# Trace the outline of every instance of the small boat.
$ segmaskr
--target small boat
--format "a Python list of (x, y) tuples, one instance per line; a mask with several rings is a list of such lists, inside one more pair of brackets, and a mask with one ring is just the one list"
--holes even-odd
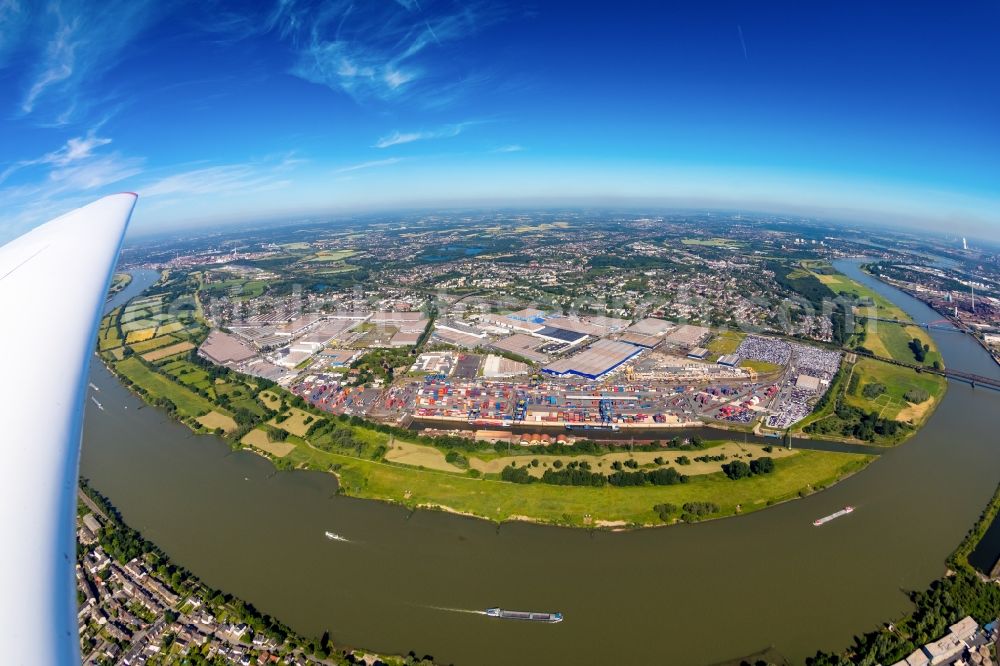
[(91, 399), (96, 406), (101, 410), (103, 411), (104, 409), (102, 404), (93, 396), (91, 396)]
[(818, 519), (813, 522), (813, 525), (818, 527), (838, 518), (852, 513), (854, 510), (854, 506), (847, 506), (842, 509), (827, 516)]
[(563, 617), (562, 613), (531, 612), (506, 610), (499, 608), (490, 608), (485, 611), (486, 616), (502, 619), (507, 619), (542, 622), (549, 623), (557, 623), (563, 621)]
[(349, 542), (349, 539), (340, 535), (330, 531), (326, 531), (325, 534), (326, 538), (336, 541), (345, 542)]
[(96, 391), (100, 391), (100, 388), (97, 386), (92, 382), (90, 382), (89, 385), (90, 388)]

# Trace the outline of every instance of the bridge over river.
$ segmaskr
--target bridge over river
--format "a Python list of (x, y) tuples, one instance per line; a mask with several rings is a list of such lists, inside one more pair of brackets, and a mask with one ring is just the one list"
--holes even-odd
[[(850, 352), (863, 356), (899, 366), (911, 368), (918, 372), (933, 374), (960, 381), (970, 384), (973, 388), (984, 387), (1000, 391), (1000, 378), (993, 377), (947, 368), (939, 369), (900, 361), (854, 349)], [(956, 329), (949, 329), (955, 332)]]
[(968, 329), (957, 326), (949, 319), (939, 319), (935, 321), (921, 323), (888, 318), (866, 316), (865, 319), (894, 324), (902, 326), (913, 326), (929, 330), (958, 333), (969, 333)]

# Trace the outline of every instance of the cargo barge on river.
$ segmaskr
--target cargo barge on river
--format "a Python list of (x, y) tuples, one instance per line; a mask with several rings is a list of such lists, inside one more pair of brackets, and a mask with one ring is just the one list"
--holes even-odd
[(506, 610), (499, 608), (490, 608), (485, 611), (487, 616), (502, 619), (506, 619), (552, 623), (557, 623), (562, 621), (563, 617), (562, 613), (531, 612)]

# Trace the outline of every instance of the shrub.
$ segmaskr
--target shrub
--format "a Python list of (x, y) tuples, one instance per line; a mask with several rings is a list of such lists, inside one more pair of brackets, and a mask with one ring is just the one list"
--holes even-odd
[(748, 464), (740, 460), (735, 460), (722, 466), (722, 470), (730, 479), (737, 480), (747, 477), (751, 475), (751, 470)]
[(867, 383), (862, 390), (862, 394), (865, 398), (874, 399), (885, 393), (887, 389), (885, 385), (880, 383)]
[(749, 467), (752, 474), (768, 474), (774, 471), (775, 467), (773, 459), (769, 457), (761, 457), (750, 462)]
[(665, 522), (669, 521), (673, 514), (677, 512), (678, 508), (676, 505), (668, 503), (665, 503), (654, 505), (653, 510), (659, 517), (661, 521)]

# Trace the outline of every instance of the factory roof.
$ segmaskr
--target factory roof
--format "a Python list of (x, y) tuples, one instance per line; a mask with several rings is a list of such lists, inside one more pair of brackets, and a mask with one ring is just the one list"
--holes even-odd
[(538, 330), (533, 333), (538, 336), (554, 340), (571, 344), (576, 344), (585, 339), (588, 334), (551, 326), (546, 326)]
[(544, 340), (524, 334), (517, 333), (508, 337), (492, 343), (493, 348), (512, 352), (529, 360), (537, 362), (544, 362), (548, 360), (549, 356), (542, 352), (536, 351), (536, 348), (544, 344)]
[(202, 344), (199, 350), (203, 356), (216, 363), (222, 365), (243, 361), (255, 356), (255, 352), (236, 337), (218, 330), (213, 330)]
[(665, 320), (654, 318), (645, 318), (633, 324), (628, 328), (628, 332), (655, 336), (662, 335), (676, 326)]
[(727, 354), (719, 357), (717, 361), (718, 364), (726, 366), (735, 367), (739, 365), (741, 360), (739, 354)]
[(587, 348), (567, 358), (561, 359), (543, 367), (543, 371), (550, 374), (561, 375), (572, 374), (588, 378), (595, 379), (605, 374), (641, 352), (641, 348), (631, 344), (619, 341), (599, 340)]
[(545, 323), (549, 326), (563, 329), (597, 337), (603, 336), (612, 330), (608, 327), (595, 322), (587, 321), (573, 317), (566, 317), (560, 316), (548, 318)]
[(686, 324), (666, 335), (665, 341), (671, 344), (690, 347), (698, 345), (710, 332), (710, 329), (704, 327)]
[(659, 345), (663, 341), (662, 337), (627, 331), (619, 337), (621, 341), (652, 349)]
[(371, 317), (371, 321), (376, 323), (393, 322), (414, 322), (425, 318), (425, 315), (419, 311), (384, 311), (374, 313)]

